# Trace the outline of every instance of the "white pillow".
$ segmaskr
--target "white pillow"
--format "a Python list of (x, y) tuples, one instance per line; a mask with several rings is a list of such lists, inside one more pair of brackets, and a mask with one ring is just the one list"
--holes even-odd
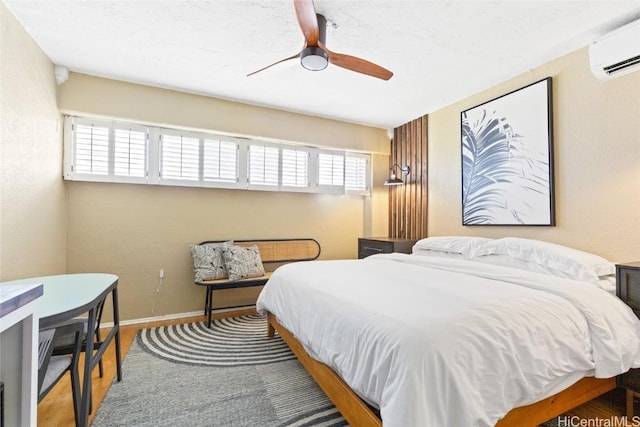
[(454, 257), (471, 258), (479, 247), (488, 242), (492, 241), (493, 239), (481, 237), (463, 236), (437, 236), (425, 238), (420, 240), (413, 246), (412, 253), (426, 255), (432, 255), (447, 256)]
[(412, 251), (412, 255), (423, 256), (434, 256), (438, 257), (457, 258), (469, 258), (464, 255), (460, 253), (449, 252), (445, 251), (428, 249), (416, 248), (415, 245)]
[(477, 255), (473, 260), (489, 264), (515, 268), (543, 274), (565, 278), (575, 279), (567, 273), (533, 261), (529, 261), (516, 258), (509, 255)]
[[(560, 245), (537, 240), (509, 237), (488, 242), (481, 246), (475, 253), (474, 259), (479, 261), (521, 268), (546, 274), (597, 284), (600, 276), (615, 274), (615, 267), (612, 263), (597, 255)], [(514, 259), (510, 260), (503, 256), (507, 256)]]

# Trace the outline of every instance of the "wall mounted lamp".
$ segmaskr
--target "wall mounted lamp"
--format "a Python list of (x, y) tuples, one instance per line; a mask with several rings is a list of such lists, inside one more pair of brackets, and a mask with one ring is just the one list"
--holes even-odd
[[(389, 179), (385, 180), (384, 185), (399, 185), (404, 184), (404, 177), (410, 173), (410, 167), (407, 165), (400, 167), (398, 164), (394, 164), (390, 170), (390, 175)], [(402, 179), (397, 177), (396, 172), (399, 167), (400, 171), (401, 169)]]

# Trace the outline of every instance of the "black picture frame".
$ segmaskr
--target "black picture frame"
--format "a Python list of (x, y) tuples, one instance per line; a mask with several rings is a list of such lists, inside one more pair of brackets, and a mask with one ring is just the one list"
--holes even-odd
[(461, 112), (462, 222), (463, 226), (484, 225), (521, 226), (555, 226), (553, 155), (552, 77), (548, 77)]

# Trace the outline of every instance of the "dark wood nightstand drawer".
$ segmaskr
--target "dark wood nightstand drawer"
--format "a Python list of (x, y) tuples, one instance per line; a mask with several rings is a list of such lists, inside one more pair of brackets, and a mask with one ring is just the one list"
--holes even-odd
[(389, 253), (393, 252), (393, 243), (366, 239), (359, 239), (358, 258), (364, 258), (370, 255), (381, 253)]
[(362, 259), (368, 256), (381, 253), (390, 253), (394, 252), (407, 253), (411, 253), (412, 248), (416, 241), (416, 240), (401, 239), (395, 238), (358, 238), (358, 258)]

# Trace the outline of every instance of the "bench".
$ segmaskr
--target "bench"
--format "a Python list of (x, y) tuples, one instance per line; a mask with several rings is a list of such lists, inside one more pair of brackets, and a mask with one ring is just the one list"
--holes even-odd
[[(213, 291), (227, 289), (258, 286), (265, 285), (272, 273), (278, 266), (291, 262), (315, 260), (319, 257), (321, 249), (319, 244), (314, 238), (301, 238), (297, 239), (270, 239), (248, 240), (234, 240), (234, 245), (247, 247), (257, 245), (265, 271), (265, 275), (258, 277), (241, 279), (236, 281), (231, 281), (227, 279), (196, 281), (196, 285), (206, 286), (204, 314), (208, 316), (208, 327), (211, 327), (213, 304)], [(201, 242), (200, 245), (225, 242), (223, 240)], [(228, 309), (237, 307), (224, 307)]]

